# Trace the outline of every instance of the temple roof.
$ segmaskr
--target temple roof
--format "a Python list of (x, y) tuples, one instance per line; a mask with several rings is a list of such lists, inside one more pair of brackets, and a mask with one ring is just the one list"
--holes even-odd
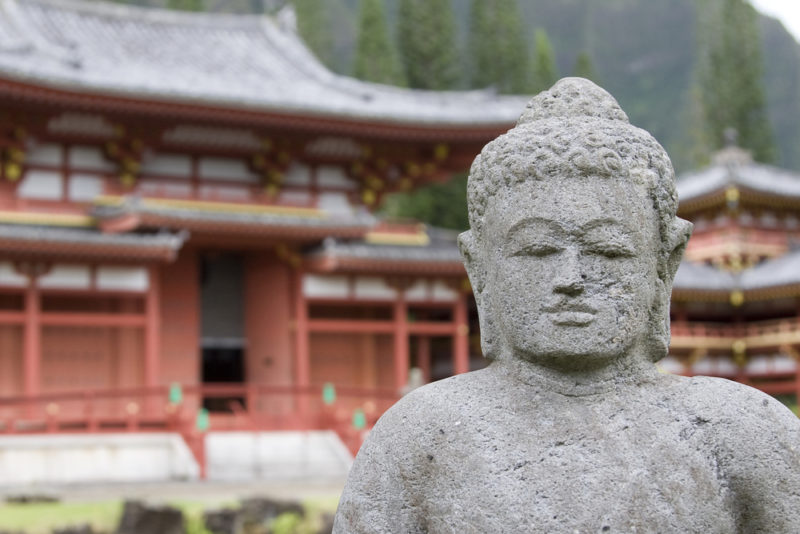
[(736, 281), (734, 275), (728, 271), (724, 271), (702, 263), (698, 263), (685, 260), (680, 264), (673, 283), (673, 289), (678, 290), (719, 291), (729, 291), (733, 289)]
[(153, 100), (292, 115), (435, 126), (512, 126), (528, 97), (495, 95), (492, 91), (438, 92), (404, 89), (360, 81), (331, 73), (311, 54), (293, 29), (293, 14), (285, 12), (276, 17), (211, 13), (188, 13), (81, 0), (1, 0), (0, 5), (0, 78), (74, 92), (128, 97), (139, 100)]
[(715, 155), (711, 165), (701, 170), (690, 172), (679, 176), (676, 185), (681, 205), (721, 192), (732, 186), (774, 197), (800, 199), (800, 174), (773, 166), (754, 162), (747, 152), (737, 147), (728, 147)]
[(49, 257), (65, 256), (70, 258), (81, 257), (127, 260), (146, 260), (173, 261), (188, 237), (187, 232), (175, 233), (164, 232), (143, 234), (139, 233), (117, 234), (105, 234), (93, 228), (62, 228), (50, 226), (35, 226), (20, 224), (0, 224), (0, 247), (6, 255)]

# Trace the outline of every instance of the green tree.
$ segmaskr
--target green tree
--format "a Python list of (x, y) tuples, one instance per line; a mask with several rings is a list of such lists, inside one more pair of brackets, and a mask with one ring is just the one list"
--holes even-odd
[(573, 70), (573, 75), (575, 76), (582, 77), (597, 82), (598, 78), (590, 55), (587, 51), (582, 51), (577, 56)]
[(485, 87), (493, 84), (500, 93), (523, 93), (529, 89), (528, 78), (529, 57), (521, 16), (517, 0), (472, 0), (470, 11), (469, 49), (471, 62), (470, 82), (473, 87)]
[(458, 54), (455, 37), (455, 20), (450, 0), (400, 0), (397, 15), (397, 37), (403, 66), (408, 84), (414, 88), (440, 90), (454, 88), (460, 80), (458, 61)]
[(300, 36), (309, 48), (323, 64), (330, 67), (336, 60), (334, 52), (334, 36), (331, 30), (331, 20), (330, 5), (328, 1), (314, 0), (292, 0), (297, 20), (297, 29)]
[(382, 211), (387, 215), (394, 217), (412, 218), (439, 227), (460, 230), (466, 230), (469, 226), (468, 215), (466, 205), (466, 195), (467, 175), (461, 175), (445, 183), (433, 184), (421, 188), (409, 193), (396, 193), (386, 197)]
[(558, 79), (558, 74), (553, 49), (546, 31), (542, 29), (537, 29), (535, 33), (535, 47), (534, 62), (532, 70), (533, 77), (532, 84), (532, 90), (536, 93), (547, 89), (553, 85)]
[(187, 11), (202, 11), (204, 8), (204, 4), (203, 0), (167, 0), (167, 4), (166, 4), (169, 9)]
[(395, 85), (405, 85), (405, 83), (397, 54), (393, 44), (389, 37), (382, 0), (361, 0), (357, 45), (355, 54), (354, 73), (355, 77), (365, 80), (380, 83)]
[(766, 110), (763, 83), (763, 70), (757, 14), (753, 7), (743, 0), (704, 0), (698, 4), (698, 56), (695, 74), (706, 134), (712, 149), (724, 147), (726, 130), (733, 127), (738, 133), (738, 143), (744, 148), (751, 150), (755, 159), (768, 162), (776, 158), (776, 150)]

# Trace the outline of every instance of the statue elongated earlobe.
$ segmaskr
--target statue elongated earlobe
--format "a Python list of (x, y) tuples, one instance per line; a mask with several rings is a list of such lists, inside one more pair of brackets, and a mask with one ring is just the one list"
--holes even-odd
[(485, 284), (485, 272), (483, 267), (483, 263), (477, 255), (477, 244), (472, 231), (470, 230), (461, 233), (458, 237), (458, 246), (470, 280), (470, 283), (477, 299), (483, 291)]
[(671, 283), (677, 271), (682, 259), (688, 241), (691, 235), (693, 226), (690, 222), (676, 217), (672, 221), (668, 230), (669, 234), (665, 254), (665, 271), (663, 275), (665, 282)]

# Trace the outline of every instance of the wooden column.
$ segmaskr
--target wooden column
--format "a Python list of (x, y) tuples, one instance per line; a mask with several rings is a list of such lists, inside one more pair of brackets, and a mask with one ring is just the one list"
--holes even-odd
[(38, 275), (31, 271), (28, 275), (28, 284), (25, 294), (24, 352), (23, 371), (24, 381), (23, 394), (30, 397), (39, 395), (41, 390), (41, 338), (42, 334), (41, 325), (41, 307), (40, 296), (37, 286)]
[(398, 289), (397, 297), (394, 304), (394, 354), (395, 386), (398, 391), (405, 387), (408, 381), (409, 361), (409, 336), (407, 318), (407, 305), (405, 299), (405, 294), (403, 289)]
[(308, 307), (303, 294), (303, 272), (297, 269), (294, 273), (295, 289), (294, 301), (295, 323), (295, 384), (300, 392), (297, 401), (298, 411), (304, 425), (308, 424), (309, 398), (306, 391), (310, 383), (310, 363), (309, 340)]
[(421, 369), (425, 382), (427, 383), (431, 381), (431, 362), (430, 341), (430, 337), (426, 336), (418, 336), (417, 366)]
[(469, 372), (469, 345), (468, 340), (469, 330), (467, 312), (467, 294), (463, 291), (459, 291), (458, 299), (454, 307), (454, 320), (455, 332), (453, 342), (453, 368), (454, 374), (459, 374)]
[(146, 299), (145, 345), (144, 368), (143, 378), (145, 387), (153, 387), (159, 385), (160, 379), (160, 353), (161, 331), (160, 292), (160, 271), (157, 266), (151, 266), (148, 271), (149, 277), (149, 284)]

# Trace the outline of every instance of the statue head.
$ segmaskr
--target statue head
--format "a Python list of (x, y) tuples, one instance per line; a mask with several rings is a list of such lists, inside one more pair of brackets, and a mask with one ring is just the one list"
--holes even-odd
[(521, 358), (559, 370), (579, 370), (603, 366), (624, 356), (637, 355), (655, 361), (666, 355), (669, 339), (669, 302), (672, 282), (691, 230), (691, 224), (676, 217), (677, 202), (673, 169), (667, 153), (648, 132), (633, 126), (612, 96), (588, 80), (567, 77), (531, 100), (514, 128), (486, 145), (471, 167), (468, 185), (469, 230), (458, 237), (479, 310), (483, 353), (490, 359)]

